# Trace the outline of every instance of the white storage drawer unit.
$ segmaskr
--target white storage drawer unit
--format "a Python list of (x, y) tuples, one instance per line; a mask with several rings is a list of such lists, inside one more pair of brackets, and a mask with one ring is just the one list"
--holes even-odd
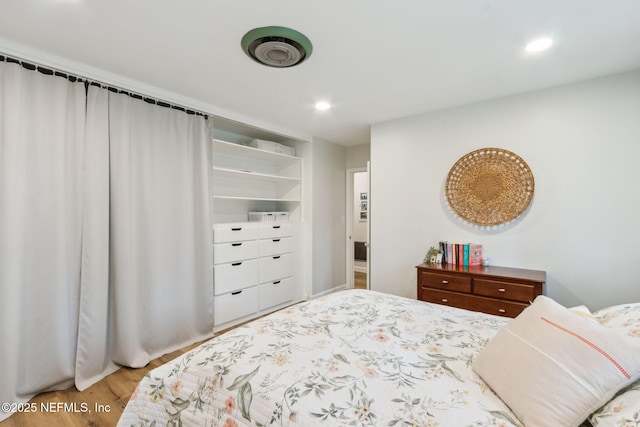
[(311, 140), (291, 137), (219, 117), (213, 119), (210, 164), (210, 190), (213, 252), (214, 328), (216, 332), (305, 298), (308, 277), (305, 270), (311, 259), (304, 255), (310, 248), (310, 242), (303, 238), (306, 230), (303, 212), (307, 207), (306, 180), (311, 174)]
[(256, 258), (258, 255), (258, 242), (254, 240), (250, 241), (235, 242), (214, 244), (214, 253), (213, 260), (214, 264), (228, 263), (235, 261), (239, 261), (252, 258)]
[(287, 237), (292, 236), (293, 229), (291, 223), (269, 224), (260, 223), (259, 226), (259, 239), (266, 239), (282, 237)]
[(285, 254), (276, 256), (260, 258), (259, 261), (259, 274), (260, 282), (264, 283), (273, 281), (291, 276), (293, 272), (293, 260), (291, 254)]
[(259, 241), (259, 256), (261, 257), (277, 255), (293, 252), (293, 239), (290, 237), (285, 237), (283, 238), (264, 239)]
[(259, 309), (259, 299), (258, 286), (253, 287), (220, 295), (215, 297), (214, 308), (214, 324), (223, 324), (232, 320), (236, 319), (256, 313)]
[(218, 295), (252, 286), (258, 284), (258, 275), (259, 271), (257, 258), (248, 260), (216, 265), (214, 267), (214, 283), (215, 295)]
[(281, 223), (235, 222), (215, 224), (213, 228), (214, 316), (215, 327), (222, 328), (233, 323), (263, 313), (300, 297), (296, 289), (298, 281), (295, 262), (297, 258), (296, 250), (295, 223)]
[(263, 284), (259, 286), (259, 292), (260, 310), (262, 310), (287, 302), (291, 300), (293, 282), (291, 277)]
[(216, 224), (213, 228), (213, 243), (234, 242), (240, 241), (253, 240), (258, 238), (258, 229), (257, 224), (245, 223), (231, 223), (229, 224)]

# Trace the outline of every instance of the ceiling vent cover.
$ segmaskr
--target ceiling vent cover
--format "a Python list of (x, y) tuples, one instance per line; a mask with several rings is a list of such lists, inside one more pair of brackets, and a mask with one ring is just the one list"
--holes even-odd
[(268, 26), (254, 29), (245, 34), (241, 41), (242, 48), (247, 55), (256, 61), (264, 65), (273, 67), (284, 68), (294, 66), (302, 62), (311, 55), (312, 47), (310, 40), (302, 34), (290, 28), (275, 26)]

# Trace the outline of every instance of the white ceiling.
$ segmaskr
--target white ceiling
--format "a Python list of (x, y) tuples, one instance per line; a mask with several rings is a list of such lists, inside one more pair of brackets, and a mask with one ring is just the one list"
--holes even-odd
[[(317, 137), (348, 146), (369, 142), (369, 125), (378, 122), (640, 68), (640, 0), (332, 0), (314, 1), (288, 0), (0, 0), (0, 51), (9, 47), (39, 52), (168, 91), (200, 105), (205, 105), (305, 135)], [(273, 25), (288, 26), (305, 34), (313, 42), (313, 53), (307, 61), (295, 68), (279, 69), (259, 65), (246, 56), (239, 45), (243, 35), (252, 28)], [(549, 52), (533, 55), (523, 53), (525, 43), (542, 35), (554, 38), (556, 44)], [(312, 105), (319, 100), (330, 100), (334, 109), (324, 113), (315, 112)]]

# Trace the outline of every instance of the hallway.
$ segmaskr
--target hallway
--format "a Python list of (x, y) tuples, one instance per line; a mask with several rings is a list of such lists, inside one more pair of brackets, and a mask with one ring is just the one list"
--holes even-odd
[(367, 289), (367, 274), (363, 272), (354, 271), (354, 288), (357, 289)]

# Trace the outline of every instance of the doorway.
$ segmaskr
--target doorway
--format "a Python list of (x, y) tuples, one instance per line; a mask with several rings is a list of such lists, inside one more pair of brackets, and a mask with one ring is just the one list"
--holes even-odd
[(347, 251), (347, 288), (369, 289), (369, 273), (370, 263), (369, 244), (370, 192), (368, 168), (353, 168), (347, 170), (347, 206), (346, 223), (347, 235), (346, 239)]

